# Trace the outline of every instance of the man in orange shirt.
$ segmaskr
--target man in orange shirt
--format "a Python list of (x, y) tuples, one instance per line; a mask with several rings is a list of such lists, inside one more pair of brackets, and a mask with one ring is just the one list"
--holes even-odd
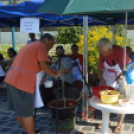
[(54, 43), (54, 38), (49, 34), (45, 34), (39, 39), (41, 40), (32, 43), (23, 47), (19, 52), (15, 58), (11, 68), (8, 72), (5, 81), (7, 84), (7, 92), (9, 108), (10, 109), (15, 111), (16, 118), (20, 124), (23, 129), (23, 131), (25, 131), (29, 134), (36, 134), (34, 128), (34, 121), (33, 117), (34, 105), (33, 95), (35, 91), (36, 87), (36, 75), (39, 71), (44, 70), (44, 72), (50, 75), (50, 76), (57, 77), (61, 76), (62, 72), (60, 70), (58, 71), (53, 72), (49, 66), (48, 51), (53, 47)]

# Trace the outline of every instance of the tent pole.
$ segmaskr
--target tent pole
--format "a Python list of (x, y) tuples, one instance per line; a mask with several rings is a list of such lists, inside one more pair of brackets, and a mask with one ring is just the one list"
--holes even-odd
[[(12, 40), (13, 48), (16, 52), (17, 51), (16, 46), (15, 40), (15, 36), (14, 27), (12, 27)], [(12, 5), (12, 0), (9, 0), (10, 5)]]
[(41, 27), (40, 30), (40, 36), (44, 35), (43, 34), (43, 27)]
[(113, 42), (115, 45), (115, 25), (113, 25)]
[(14, 27), (12, 27), (12, 40), (13, 48), (16, 52), (17, 50), (16, 49), (15, 36)]
[(126, 71), (126, 50), (127, 38), (127, 21), (128, 15), (126, 11), (125, 20), (125, 41), (124, 54), (124, 71)]
[(0, 43), (2, 43), (1, 36), (1, 28), (0, 31)]
[[(88, 16), (83, 16), (83, 76), (84, 76), (86, 81), (88, 82)], [(83, 103), (83, 114), (84, 114), (88, 112), (88, 89), (87, 84), (86, 86), (84, 80), (83, 83), (83, 88), (84, 92)], [(88, 118), (88, 114), (86, 114), (85, 117)], [(85, 109), (87, 110), (84, 110)]]

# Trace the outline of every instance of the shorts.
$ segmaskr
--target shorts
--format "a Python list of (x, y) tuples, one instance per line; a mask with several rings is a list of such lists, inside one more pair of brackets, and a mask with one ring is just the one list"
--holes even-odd
[(33, 116), (34, 108), (33, 94), (28, 93), (24, 91), (18, 89), (7, 83), (6, 82), (7, 90), (7, 94), (8, 106), (10, 110), (14, 110), (16, 116), (24, 117), (28, 117)]

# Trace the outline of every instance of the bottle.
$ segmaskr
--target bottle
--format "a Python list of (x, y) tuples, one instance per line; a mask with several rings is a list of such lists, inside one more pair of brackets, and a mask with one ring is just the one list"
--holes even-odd
[(130, 102), (133, 103), (134, 103), (134, 81), (131, 85), (130, 98)]
[(126, 94), (126, 82), (125, 77), (121, 78), (119, 80), (119, 90), (120, 94), (124, 96), (125, 98)]

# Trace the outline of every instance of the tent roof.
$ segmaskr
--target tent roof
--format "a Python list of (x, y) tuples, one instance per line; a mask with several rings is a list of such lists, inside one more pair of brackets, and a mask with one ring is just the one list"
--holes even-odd
[(55, 13), (65, 15), (71, 14), (72, 15), (76, 14), (79, 15), (87, 15), (94, 18), (95, 19), (105, 22), (110, 25), (121, 24), (125, 24), (125, 13), (127, 10), (128, 14), (128, 25), (134, 24), (134, 1), (132, 0), (45, 0), (42, 5), (38, 8), (37, 12)]
[[(20, 25), (20, 18), (27, 17), (36, 17), (41, 18), (40, 26), (82, 26), (83, 24), (83, 18), (82, 16), (74, 15), (66, 15), (62, 16), (58, 14), (52, 13), (40, 13), (36, 12), (39, 7), (41, 6), (42, 8), (48, 10), (48, 8), (47, 3), (45, 4), (45, 8), (42, 7), (42, 2), (44, 7), (44, 3), (46, 2), (48, 2), (48, 0), (45, 0), (45, 2), (43, 3), (44, 0), (39, 0), (40, 1), (35, 0), (33, 1), (28, 1), (22, 2), (13, 6), (7, 5), (9, 6), (6, 6), (0, 3), (0, 27), (10, 27), (14, 26), (15, 27), (19, 27)], [(119, 24), (123, 24), (125, 23), (124, 19), (113, 19), (112, 17), (108, 18), (95, 16), (95, 13), (94, 15), (95, 19), (91, 17), (87, 18), (89, 19), (88, 24), (89, 26), (96, 25), (110, 25)], [(134, 24), (134, 20), (133, 19), (129, 19), (128, 22), (128, 24)], [(52, 1), (54, 5), (57, 0), (55, 0), (49, 0), (51, 4)], [(80, 1), (78, 0), (70, 0), (71, 1), (75, 2), (76, 1)], [(86, 0), (87, 2), (92, 1), (93, 3), (93, 0)], [(59, 1), (62, 3), (63, 1), (63, 0), (62, 0), (58, 0)], [(62, 7), (57, 9), (61, 9), (63, 7), (61, 6), (59, 7)], [(99, 0), (102, 1), (107, 1), (105, 0)], [(69, 1), (68, 0), (64, 0), (65, 1)], [(110, 1), (115, 1), (116, 0), (113, 0)], [(55, 5), (59, 4), (61, 3), (58, 3)], [(53, 5), (56, 7), (58, 6)], [(81, 0), (81, 1), (85, 1), (83, 0)], [(127, 0), (122, 0), (125, 1)], [(50, 9), (51, 11), (51, 6)], [(71, 6), (70, 8), (72, 9)], [(92, 13), (91, 15), (93, 16)], [(108, 1), (110, 0), (106, 0)], [(125, 15), (124, 16), (125, 18)]]
[[(45, 0), (40, 0), (42, 1), (28, 1), (22, 2), (13, 6), (0, 6), (0, 26), (3, 27), (9, 26), (10, 27), (14, 26), (15, 27), (19, 27), (20, 25), (20, 18), (27, 17), (36, 17), (41, 18), (40, 26), (82, 26), (83, 24), (83, 18), (82, 16), (74, 15), (62, 16), (57, 14), (51, 13), (37, 13), (36, 11), (42, 3)], [(89, 25), (107, 25), (108, 23), (89, 17)]]
[(99, 17), (119, 18), (117, 19), (121, 18), (123, 19), (125, 15), (124, 13), (127, 12), (129, 12), (129, 18), (134, 18), (134, 1), (132, 0), (45, 0), (44, 2), (37, 11), (40, 12), (47, 12), (63, 14), (72, 14), (85, 15), (89, 15), (95, 17), (101, 16)]

